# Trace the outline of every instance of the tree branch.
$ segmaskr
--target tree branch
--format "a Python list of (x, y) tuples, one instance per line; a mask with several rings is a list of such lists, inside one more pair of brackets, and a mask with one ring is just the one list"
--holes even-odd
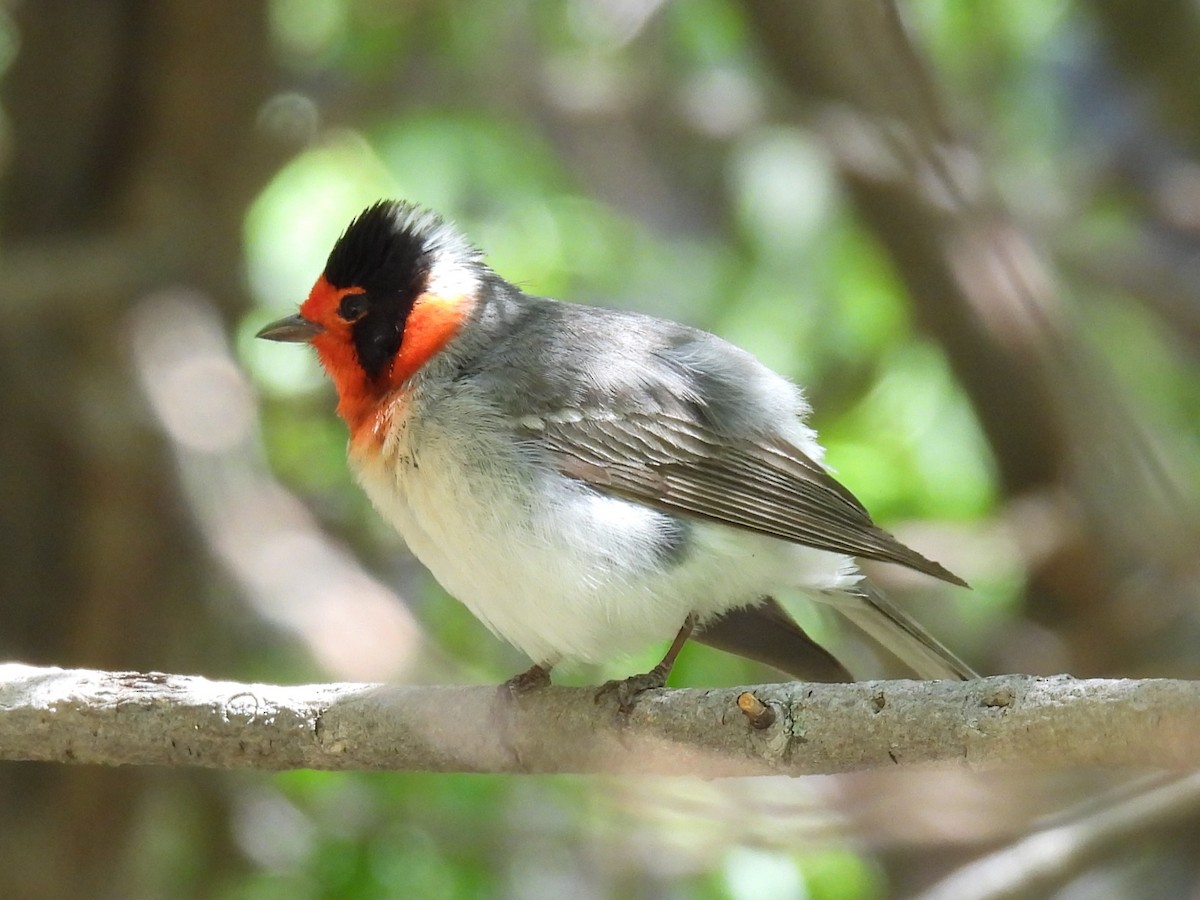
[(1200, 762), (1200, 683), (1163, 680), (1078, 680), (1068, 677), (999, 676), (966, 683), (897, 681), (828, 685), (798, 683), (712, 690), (680, 689), (646, 694), (623, 723), (608, 703), (595, 704), (591, 689), (552, 687), (498, 708), (495, 688), (344, 684), (281, 686), (209, 681), (201, 677), (38, 668), (15, 663), (0, 665), (0, 758), (114, 765), (153, 765), (225, 768), (476, 772), (684, 774), (711, 777), (768, 774), (797, 775), (936, 765), (979, 769), (1017, 766), (1040, 770), (1097, 767), (1188, 769)]
[(1139, 779), (1115, 791), (1105, 792), (1098, 804), (1090, 800), (1062, 822), (1035, 830), (1009, 845), (969, 863), (920, 894), (919, 900), (1011, 900), (1018, 897), (1051, 896), (1076, 876), (1145, 838), (1148, 831), (1194, 818), (1200, 799), (1200, 773), (1162, 779), (1160, 775)]

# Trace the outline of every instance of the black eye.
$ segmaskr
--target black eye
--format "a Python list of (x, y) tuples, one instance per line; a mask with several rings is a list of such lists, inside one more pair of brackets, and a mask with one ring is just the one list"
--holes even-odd
[(368, 312), (369, 302), (367, 295), (363, 293), (345, 295), (340, 302), (338, 309), (338, 315), (347, 322), (355, 322)]

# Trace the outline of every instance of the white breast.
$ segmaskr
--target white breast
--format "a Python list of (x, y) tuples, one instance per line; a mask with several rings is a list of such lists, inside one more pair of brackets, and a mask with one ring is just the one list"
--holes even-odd
[[(856, 578), (852, 564), (844, 557), (705, 522), (692, 523), (686, 548), (677, 558), (663, 559), (659, 537), (669, 522), (659, 511), (600, 493), (549, 468), (532, 449), (517, 446), (482, 407), (467, 397), (440, 400), (438, 412), (394, 424), (382, 454), (351, 454), (357, 477), (382, 515), (396, 527), (412, 551), (447, 590), (496, 633), (539, 663), (552, 665), (564, 660), (604, 662), (671, 638), (692, 611), (704, 618), (756, 600), (787, 584), (822, 591), (847, 587)], [(469, 429), (443, 424), (469, 421)]]

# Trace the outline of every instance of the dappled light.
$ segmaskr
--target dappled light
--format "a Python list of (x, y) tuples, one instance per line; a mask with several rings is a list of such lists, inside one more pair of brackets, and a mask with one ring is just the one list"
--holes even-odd
[[(197, 701), (244, 772), (187, 756), (209, 736), (202, 729), (142, 747), (155, 768), (0, 762), (0, 897), (589, 898), (1196, 897), (1197, 777), (1082, 768), (984, 771), (968, 751), (992, 723), (1021, 721), (1003, 697), (954, 706), (967, 723), (937, 748), (938, 768), (907, 766), (906, 747), (883, 747), (869, 771), (784, 777), (841, 736), (809, 731), (819, 700), (791, 681), (791, 713), (764, 703), (780, 671), (690, 640), (677, 659), (666, 694), (645, 693), (628, 720), (568, 687), (497, 695), (493, 687), (535, 664), (473, 616), (454, 591), (501, 578), (503, 551), (471, 558), (453, 527), (414, 539), (455, 575), (441, 588), (358, 484), (336, 395), (311, 346), (256, 340), (265, 324), (298, 313), (351, 219), (380, 199), (404, 200), (444, 215), (498, 275), (529, 295), (649, 314), (716, 333), (801, 387), (830, 472), (887, 532), (971, 585), (969, 589), (890, 562), (862, 561), (868, 579), (975, 671), (1054, 677), (1030, 686), (1186, 685), (1197, 677), (1200, 607), (1200, 6), (1138, 4), (565, 0), (456, 4), (331, 0), (212, 0), (208, 3), (6, 4), (0, 12), (0, 666), (28, 699), (53, 688), (64, 717), (74, 669), (104, 702), (133, 687)], [(573, 397), (506, 423), (526, 451), (554, 431), (581, 492), (618, 487), (595, 514), (607, 532), (637, 529), (646, 488), (604, 461), (609, 432), (563, 435), (583, 417)], [(912, 678), (904, 662), (810, 592), (779, 590), (779, 608), (856, 679)], [(553, 665), (554, 681), (578, 688), (652, 669), (670, 635), (625, 657)], [(101, 722), (78, 709), (81, 734), (34, 758), (75, 762), (146, 710), (135, 701)], [(572, 620), (541, 583), (495, 585), (539, 627)], [(708, 501), (755, 522), (725, 441)], [(1147, 738), (1114, 733), (1058, 736), (1082, 760)], [(883, 688), (851, 704), (866, 735), (890, 714)], [(621, 435), (634, 456), (680, 451), (648, 427)], [(494, 503), (482, 517), (516, 530), (532, 505)], [(387, 411), (354, 437), (405, 443)], [(534, 400), (544, 373), (516, 352), (509, 362)], [(457, 510), (458, 483), (426, 503), (435, 525)], [(679, 538), (646, 566), (681, 567), (686, 539)], [(601, 395), (624, 358), (575, 386)], [(714, 414), (699, 393), (680, 407), (705, 426)], [(387, 476), (428, 461), (395, 451)], [(1178, 767), (1183, 743), (1161, 742), (1161, 758)], [(697, 502), (695, 483), (674, 484), (676, 503)], [(397, 389), (389, 358), (372, 383)]]
[(375, 681), (410, 677), (418, 661), (422, 641), (419, 628), (398, 596), (362, 570), (349, 553), (324, 534), (301, 504), (275, 482), (263, 466), (257, 428), (257, 411), (251, 390), (233, 359), (214, 308), (198, 293), (178, 290), (144, 298), (130, 313), (130, 331), (137, 375), (166, 433), (175, 446), (181, 483), (212, 549), (241, 583), (256, 614), (300, 638), (323, 669), (335, 680)]

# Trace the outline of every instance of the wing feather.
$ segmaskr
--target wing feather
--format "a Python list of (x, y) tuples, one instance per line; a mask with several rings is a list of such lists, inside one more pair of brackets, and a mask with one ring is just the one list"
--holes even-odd
[(804, 451), (778, 438), (730, 440), (696, 419), (660, 414), (656, 415), (603, 415), (571, 421), (542, 420), (535, 437), (556, 459), (561, 470), (600, 489), (665, 511), (706, 519), (823, 550), (896, 563), (964, 587), (962, 579), (903, 544), (874, 524), (862, 504)]

